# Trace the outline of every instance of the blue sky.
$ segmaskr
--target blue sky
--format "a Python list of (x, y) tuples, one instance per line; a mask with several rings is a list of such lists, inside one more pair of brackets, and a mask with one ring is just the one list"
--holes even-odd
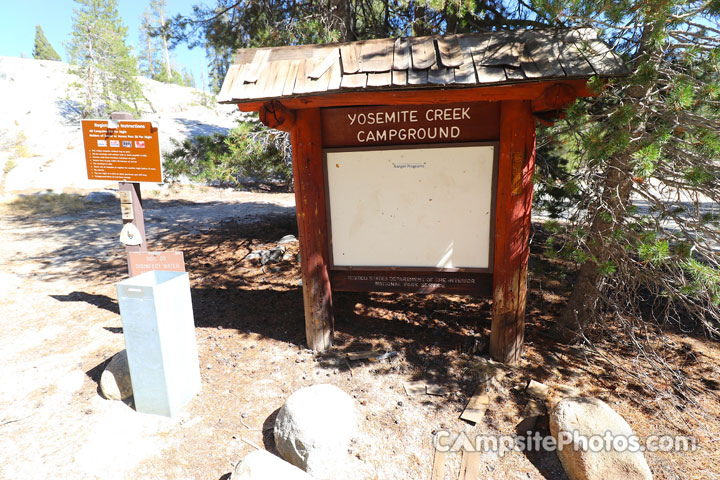
[[(71, 0), (0, 0), (0, 56), (13, 56), (18, 57), (23, 53), (31, 59), (34, 42), (35, 26), (39, 24), (52, 45), (65, 62), (67, 58), (64, 43), (68, 42), (72, 24), (72, 16), (76, 3)], [(149, 0), (118, 0), (119, 12), (124, 25), (128, 27), (127, 42), (137, 48), (139, 40), (139, 28), (141, 16), (148, 4)], [(170, 53), (177, 65), (186, 67), (194, 74), (198, 88), (202, 88), (201, 76), (206, 66), (205, 51), (201, 47), (189, 50), (182, 44)], [(167, 0), (168, 17), (180, 13), (188, 16), (192, 11), (192, 4), (213, 4), (212, 0)]]

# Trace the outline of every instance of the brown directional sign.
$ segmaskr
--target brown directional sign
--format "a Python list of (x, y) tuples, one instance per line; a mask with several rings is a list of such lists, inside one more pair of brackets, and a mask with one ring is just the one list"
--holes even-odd
[(105, 180), (139, 182), (162, 182), (162, 175), (158, 136), (158, 129), (153, 127), (151, 122), (123, 120), (117, 122), (118, 128), (110, 128), (107, 120), (82, 120), (82, 127), (88, 178), (94, 180)]
[(183, 251), (147, 251), (145, 252), (128, 252), (129, 263), (130, 267), (130, 277), (135, 276), (148, 271), (158, 270), (159, 271), (177, 271), (184, 272), (185, 268)]

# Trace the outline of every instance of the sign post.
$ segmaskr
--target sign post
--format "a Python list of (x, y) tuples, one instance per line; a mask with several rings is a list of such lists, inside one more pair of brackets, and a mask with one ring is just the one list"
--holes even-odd
[[(121, 181), (118, 188), (121, 202), (121, 206), (123, 226), (129, 223), (135, 226), (140, 233), (142, 242), (138, 245), (125, 245), (128, 261), (128, 271), (130, 277), (134, 276), (132, 265), (130, 258), (130, 254), (134, 252), (147, 252), (147, 244), (142, 205), (142, 196), (139, 182), (131, 182)], [(114, 121), (125, 120), (133, 120), (132, 114), (125, 112), (113, 112), (110, 119)], [(119, 140), (125, 142), (131, 141), (136, 142), (135, 140)], [(148, 144), (142, 143), (145, 147), (146, 149)]]
[(110, 120), (83, 120), (82, 127), (88, 178), (98, 180), (119, 180), (119, 191), (123, 228), (120, 237), (125, 246), (128, 257), (128, 269), (130, 278), (148, 270), (161, 270), (184, 271), (184, 264), (182, 252), (148, 252), (145, 228), (140, 182), (162, 182), (162, 167), (159, 147), (158, 128), (148, 121), (136, 121), (129, 112), (112, 112)]

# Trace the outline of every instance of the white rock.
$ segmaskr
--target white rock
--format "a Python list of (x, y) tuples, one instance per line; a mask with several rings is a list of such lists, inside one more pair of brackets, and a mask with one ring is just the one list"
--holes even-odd
[(113, 357), (101, 375), (100, 384), (101, 390), (106, 399), (113, 400), (123, 400), (133, 395), (131, 379), (129, 369), (126, 350), (122, 350)]
[(348, 449), (351, 439), (358, 435), (358, 419), (354, 400), (347, 394), (333, 385), (322, 384), (300, 389), (291, 395), (279, 411), (274, 428), (276, 446), (281, 457), (320, 480), (342, 478), (349, 463)]
[(554, 438), (560, 443), (559, 436), (562, 431), (567, 435), (576, 433), (573, 443), (565, 446), (557, 452), (566, 473), (570, 480), (605, 480), (612, 479), (635, 480), (652, 480), (652, 475), (645, 458), (642, 452), (618, 451), (612, 449), (596, 451), (586, 450), (577, 438), (584, 437), (589, 439), (594, 436), (603, 437), (608, 432), (615, 437), (623, 436), (627, 438), (635, 434), (627, 422), (607, 404), (595, 398), (577, 397), (569, 397), (557, 402), (550, 415), (550, 429)]
[(294, 243), (298, 241), (296, 237), (292, 234), (288, 234), (288, 235), (283, 236), (277, 243), (281, 245), (283, 244)]
[(549, 390), (548, 386), (544, 384), (531, 379), (528, 383), (526, 387), (526, 393), (531, 397), (543, 401), (547, 398)]
[(276, 456), (264, 450), (256, 450), (243, 458), (236, 466), (230, 478), (230, 480), (306, 480), (313, 480), (311, 476), (305, 472)]
[(279, 246), (269, 250), (262, 251), (261, 255), (260, 262), (263, 266), (269, 263), (279, 263), (283, 258), (285, 251), (286, 250), (284, 246)]

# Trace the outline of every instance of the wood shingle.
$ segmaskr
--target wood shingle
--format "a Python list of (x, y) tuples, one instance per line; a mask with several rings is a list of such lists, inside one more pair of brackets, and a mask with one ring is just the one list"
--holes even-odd
[(295, 46), (239, 50), (227, 74), (219, 95), (219, 101), (225, 103), (242, 103), (268, 99), (330, 93), (348, 89), (372, 89), (398, 90), (416, 88), (464, 88), (481, 85), (506, 84), (555, 79), (623, 76), (629, 73), (621, 59), (588, 28), (565, 30), (524, 30), (409, 38), (385, 39), (339, 44)]

